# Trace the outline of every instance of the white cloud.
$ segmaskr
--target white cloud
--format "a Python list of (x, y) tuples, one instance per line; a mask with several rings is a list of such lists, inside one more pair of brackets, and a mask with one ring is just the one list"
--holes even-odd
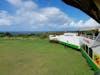
[(37, 8), (37, 4), (33, 3), (35, 2), (29, 1), (25, 1), (22, 6), (23, 8), (28, 9), (32, 9)]
[(92, 27), (96, 27), (100, 25), (95, 21), (96, 20), (91, 19), (90, 19), (84, 23), (85, 26)]
[(23, 9), (32, 9), (37, 8), (37, 4), (30, 0), (25, 1), (21, 0), (7, 0), (9, 3), (16, 7)]
[(59, 9), (60, 8), (52, 7), (38, 8), (38, 5), (31, 0), (7, 0), (8, 2), (17, 8), (15, 13), (13, 14), (15, 15), (11, 15), (6, 11), (4, 11), (4, 10), (0, 12), (0, 25), (4, 26), (5, 28), (7, 25), (9, 31), (10, 30), (28, 30), (26, 31), (31, 30), (35, 30), (33, 31), (40, 30), (65, 30), (66, 28), (69, 29), (76, 29), (90, 27), (92, 26), (93, 27), (100, 25), (92, 19), (90, 19), (87, 21), (80, 20), (79, 22), (76, 22), (71, 18)]
[(9, 3), (15, 6), (18, 6), (22, 4), (22, 1), (20, 0), (7, 0)]
[(11, 25), (13, 23), (8, 19), (0, 19), (0, 26), (3, 25)]
[(5, 25), (12, 25), (12, 23), (11, 16), (9, 16), (7, 11), (2, 10), (0, 13), (0, 26)]
[(8, 16), (8, 12), (3, 10), (0, 12), (0, 18), (7, 17)]
[(76, 26), (85, 28), (83, 27), (96, 27), (100, 25), (96, 22), (96, 21), (91, 18), (89, 20), (85, 21), (80, 20), (80, 21), (74, 24)]

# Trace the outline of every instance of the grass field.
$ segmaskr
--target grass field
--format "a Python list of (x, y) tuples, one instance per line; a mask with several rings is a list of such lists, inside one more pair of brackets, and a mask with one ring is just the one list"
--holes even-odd
[(70, 48), (65, 48), (61, 45), (60, 44), (56, 44), (48, 43), (50, 42), (46, 39), (35, 38), (32, 40), (27, 40), (29, 39), (23, 40), (10, 40), (0, 39), (0, 75), (93, 75), (93, 71), (92, 71), (85, 60), (82, 56), (80, 52)]

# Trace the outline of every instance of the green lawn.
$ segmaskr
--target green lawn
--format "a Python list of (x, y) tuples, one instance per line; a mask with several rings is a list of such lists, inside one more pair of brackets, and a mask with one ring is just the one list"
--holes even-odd
[(59, 44), (58, 44), (48, 43), (50, 42), (46, 39), (33, 38), (35, 39), (31, 40), (10, 40), (0, 39), (0, 75), (93, 75), (93, 71), (92, 71), (85, 60), (82, 56), (80, 52), (70, 48), (63, 48), (65, 47)]

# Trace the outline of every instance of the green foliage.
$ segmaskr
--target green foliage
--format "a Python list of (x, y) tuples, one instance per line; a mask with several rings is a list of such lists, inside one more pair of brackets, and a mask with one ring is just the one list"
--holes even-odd
[(91, 35), (95, 34), (95, 36), (97, 36), (99, 32), (98, 30), (89, 30), (85, 31), (75, 31), (79, 33), (79, 36), (82, 32), (82, 34)]
[(4, 32), (6, 33), (0, 33), (0, 37), (12, 37), (12, 34), (8, 32)]
[(24, 38), (28, 38), (39, 37), (43, 39), (44, 37), (44, 39), (48, 37), (50, 35), (60, 35), (64, 33), (65, 32), (49, 32), (34, 34), (36, 33), (24, 34), (12, 34), (8, 32), (4, 33), (0, 33), (0, 37), (3, 37), (1, 38), (5, 37), (12, 38), (13, 37), (18, 38), (19, 37)]

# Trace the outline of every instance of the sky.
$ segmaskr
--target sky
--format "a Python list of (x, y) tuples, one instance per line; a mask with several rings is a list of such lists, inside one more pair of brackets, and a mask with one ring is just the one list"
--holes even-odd
[(86, 14), (78, 9), (65, 4), (66, 3), (64, 3), (60, 0), (0, 0), (0, 31), (71, 31), (84, 29), (88, 28), (97, 27), (100, 25), (98, 23)]

